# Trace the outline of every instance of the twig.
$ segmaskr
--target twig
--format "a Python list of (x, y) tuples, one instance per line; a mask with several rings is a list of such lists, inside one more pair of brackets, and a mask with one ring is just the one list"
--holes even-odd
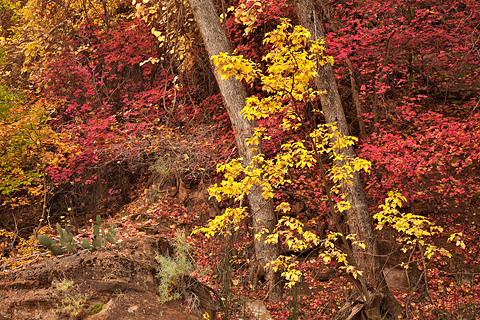
[(42, 253), (36, 253), (28, 256), (17, 258), (4, 259), (0, 260), (0, 264), (1, 262), (2, 264), (0, 267), (2, 269), (1, 272), (2, 272), (6, 271), (7, 266), (12, 262), (24, 260), (34, 258), (33, 260), (25, 262), (18, 266), (12, 269), (8, 270), (10, 272), (16, 270), (34, 262), (40, 257), (49, 254), (48, 252), (44, 252)]

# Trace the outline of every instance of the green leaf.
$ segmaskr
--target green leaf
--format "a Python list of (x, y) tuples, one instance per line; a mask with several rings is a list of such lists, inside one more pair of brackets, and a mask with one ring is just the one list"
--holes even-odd
[(72, 243), (73, 239), (73, 233), (71, 233), (68, 227), (69, 226), (66, 226), (65, 231), (65, 237), (67, 241), (67, 243)]
[(108, 230), (108, 233), (112, 235), (114, 238), (117, 232), (117, 229), (116, 229), (112, 227), (111, 226)]
[(56, 228), (59, 235), (60, 236), (62, 235), (63, 231), (63, 229), (62, 229), (60, 224), (58, 223), (56, 223)]
[(68, 243), (67, 245), (66, 243), (66, 248), (67, 252), (72, 253), (74, 248), (72, 244)]

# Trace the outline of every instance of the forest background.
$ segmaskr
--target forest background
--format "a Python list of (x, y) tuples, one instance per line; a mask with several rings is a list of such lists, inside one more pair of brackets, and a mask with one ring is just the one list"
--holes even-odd
[[(0, 0), (0, 213), (1, 257), (4, 271), (21, 266), (27, 259), (12, 264), (9, 259), (41, 250), (35, 239), (38, 233), (54, 233), (51, 224), (68, 222), (76, 232), (97, 215), (148, 215), (150, 224), (162, 221), (165, 237), (171, 237), (176, 229), (192, 230), (225, 211), (235, 201), (207, 199), (206, 188), (223, 178), (216, 165), (238, 157), (235, 135), (189, 1), (51, 1), (41, 0), (17, 1)], [(316, 1), (316, 12), (325, 29), (327, 55), (334, 57), (333, 67), (350, 134), (359, 138), (354, 147), (358, 156), (371, 162), (370, 172), (361, 175), (371, 214), (381, 212), (387, 193), (394, 190), (406, 198), (398, 214), (410, 212), (444, 227), (430, 239), (434, 245), (447, 247), (454, 258), (434, 254), (429, 260), (417, 243), (401, 259), (399, 238), (392, 227), (377, 233), (377, 243), (385, 245), (394, 265), (407, 264), (417, 275), (408, 290), (392, 290), (407, 316), (430, 319), (456, 314), (475, 317), (479, 299), (479, 182), (480, 4), (474, 0), (434, 1), (352, 1)], [(294, 258), (297, 264), (289, 267), (302, 273), (301, 281), (309, 291), (329, 294), (289, 295), (281, 302), (269, 305), (276, 318), (328, 318), (342, 307), (349, 291), (348, 277), (337, 260), (325, 266), (320, 247), (310, 243), (304, 248), (290, 248), (284, 243), (280, 252)], [(211, 286), (233, 295), (268, 297), (268, 288), (261, 283), (258, 291), (251, 290), (258, 280), (245, 281), (253, 253), (252, 218), (230, 228), (230, 234), (206, 243), (200, 233), (189, 237), (197, 262), (218, 276), (208, 278)], [(299, 23), (292, 1), (216, 1), (215, 6), (234, 50), (265, 70), (262, 60), (272, 49), (272, 43), (263, 42), (266, 33), (274, 31), (285, 17), (294, 25)], [(278, 218), (293, 218), (322, 240), (336, 232), (328, 201), (323, 201), (329, 191), (318, 179), (318, 162), (312, 166), (296, 167), (288, 172), (288, 182), (273, 188), (274, 206), (289, 202), (290, 209), (276, 212)], [(283, 150), (279, 147), (292, 139), (294, 132), (278, 129), (289, 115), (280, 113), (256, 122), (272, 136), (260, 142), (265, 156), (272, 159)], [(302, 105), (301, 115), (307, 129), (313, 130), (323, 123), (318, 97)], [(244, 82), (248, 96), (267, 97), (259, 81)], [(315, 270), (338, 270), (327, 283)], [(322, 166), (327, 170), (335, 167), (328, 156)], [(124, 237), (133, 236), (133, 231), (125, 226)], [(297, 238), (304, 235), (296, 228), (290, 228)], [(341, 214), (340, 224), (347, 224)]]

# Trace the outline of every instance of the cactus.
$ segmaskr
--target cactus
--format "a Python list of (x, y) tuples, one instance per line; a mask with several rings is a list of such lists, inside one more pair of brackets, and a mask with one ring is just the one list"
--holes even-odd
[(95, 224), (92, 228), (93, 228), (93, 233), (95, 236), (99, 236), (99, 225)]
[(102, 247), (101, 246), (101, 242), (98, 237), (95, 237), (92, 241), (92, 245), (96, 248)]
[(94, 238), (91, 243), (86, 239), (82, 239), (80, 243), (74, 239), (73, 233), (69, 229), (67, 225), (64, 230), (59, 223), (56, 224), (56, 228), (60, 238), (59, 241), (61, 245), (58, 245), (46, 235), (39, 235), (38, 238), (39, 242), (48, 249), (55, 255), (59, 255), (65, 252), (71, 253), (80, 248), (88, 249), (104, 247), (106, 246), (107, 242), (113, 245), (115, 244), (114, 238), (116, 234), (117, 230), (112, 227), (110, 227), (106, 233), (101, 223), (101, 217), (97, 214), (95, 222), (96, 222), (92, 227)]
[(92, 247), (87, 239), (82, 239), (81, 244), (81, 246), (85, 249), (91, 249)]
[(82, 240), (82, 248), (98, 248), (106, 246), (107, 242), (113, 245), (115, 244), (114, 238), (116, 234), (117, 230), (112, 227), (110, 227), (106, 233), (103, 226), (101, 226), (101, 218), (98, 214), (95, 219), (95, 223), (92, 227), (92, 233), (95, 234), (91, 244), (85, 239)]
[(45, 247), (49, 247), (53, 245), (54, 243), (49, 237), (43, 234), (42, 234), (38, 236), (38, 241), (39, 239), (40, 244), (44, 245)]
[(60, 237), (60, 246), (65, 248), (69, 253), (73, 252), (76, 245), (74, 241), (74, 237), (72, 232), (69, 229), (67, 225), (63, 230), (58, 222), (56, 225), (56, 227)]
[(114, 245), (115, 243), (114, 236), (115, 238), (116, 230), (112, 228), (109, 228), (109, 230), (106, 235), (105, 238), (105, 240), (109, 242), (110, 244)]
[(58, 255), (63, 254), (63, 249), (59, 246), (54, 243), (48, 236), (42, 234), (38, 236), (38, 238), (39, 242), (46, 247), (53, 253), (51, 254)]
[(52, 253), (52, 254), (56, 255), (60, 255), (64, 253), (64, 250), (59, 246), (55, 244), (53, 245), (52, 246), (48, 248)]
[(73, 241), (73, 237), (74, 239), (73, 233), (69, 230), (68, 226), (66, 226), (64, 231), (64, 235), (66, 240), (66, 243), (72, 243)]

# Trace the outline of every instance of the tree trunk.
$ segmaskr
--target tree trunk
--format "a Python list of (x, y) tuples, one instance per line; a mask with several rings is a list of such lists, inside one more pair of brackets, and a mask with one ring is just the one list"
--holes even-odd
[[(255, 123), (246, 120), (241, 112), (245, 105), (247, 94), (241, 82), (233, 77), (223, 80), (218, 72), (214, 72), (221, 94), (232, 124), (240, 156), (243, 160), (244, 165), (248, 165), (254, 156), (262, 153), (261, 148), (255, 146), (257, 150), (252, 150), (253, 146), (247, 146), (246, 139), (253, 137)], [(209, 57), (223, 53), (233, 54), (232, 47), (222, 26), (212, 0), (190, 0), (190, 5), (204, 42)], [(265, 228), (271, 232), (276, 225), (277, 219), (273, 207), (273, 201), (264, 199), (261, 186), (251, 190), (248, 197), (253, 222), (254, 234), (258, 233)], [(265, 234), (260, 241), (254, 241), (254, 245), (257, 265), (263, 268), (265, 264), (277, 258), (279, 254), (279, 246), (272, 244), (265, 244)], [(269, 297), (271, 301), (278, 301), (280, 297), (280, 288), (278, 284), (279, 276), (269, 268), (266, 271), (270, 292)], [(212, 68), (215, 68), (211, 59)]]
[[(359, 95), (355, 78), (354, 73), (353, 65), (351, 61), (347, 55), (344, 59), (345, 59), (349, 73), (352, 93), (353, 100), (356, 108), (358, 123), (359, 121), (359, 135), (361, 140), (366, 140), (366, 133), (365, 124), (363, 118), (363, 114), (364, 112), (360, 102)], [(320, 5), (325, 16), (331, 27), (334, 32), (338, 32), (338, 28), (336, 27), (334, 22), (329, 12), (324, 3), (320, 0)]]
[[(382, 308), (387, 310), (390, 316), (397, 316), (401, 311), (400, 306), (387, 287), (377, 256), (377, 247), (371, 217), (358, 173), (354, 173), (352, 185), (344, 187), (342, 191), (351, 205), (351, 209), (345, 212), (351, 234), (356, 234), (357, 240), (362, 241), (366, 246), (365, 251), (355, 245), (352, 252), (358, 268), (364, 272), (363, 277), (369, 290), (374, 291), (369, 300), (365, 302), (365, 314), (372, 319), (380, 315), (380, 306), (378, 302), (378, 292), (386, 298), (382, 302)], [(320, 96), (321, 105), (327, 123), (335, 123), (341, 135), (349, 135), (347, 123), (331, 64), (327, 64), (318, 67), (318, 75), (315, 79), (315, 84), (319, 90), (325, 90), (326, 94)], [(312, 0), (294, 0), (295, 8), (300, 22), (312, 35), (312, 41), (325, 37), (322, 26), (316, 14)], [(343, 156), (354, 157), (355, 153), (352, 146), (340, 150)], [(341, 162), (335, 165), (343, 165)]]

